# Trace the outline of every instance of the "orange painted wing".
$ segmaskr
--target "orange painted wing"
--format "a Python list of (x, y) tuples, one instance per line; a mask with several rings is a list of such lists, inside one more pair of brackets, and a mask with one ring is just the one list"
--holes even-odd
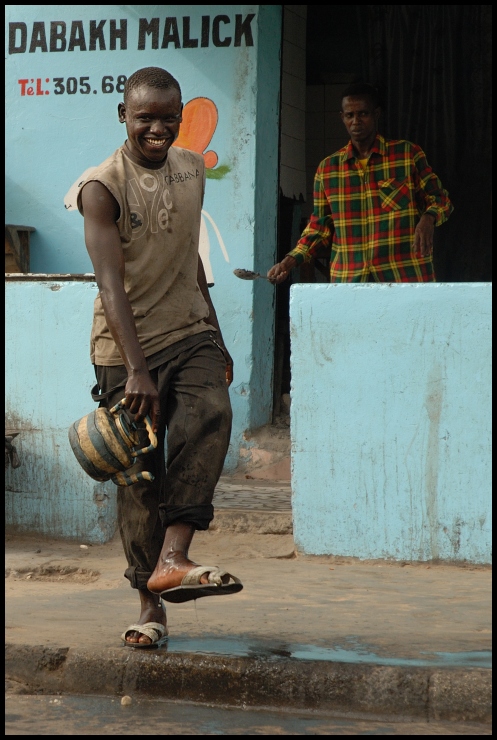
[(178, 137), (174, 144), (176, 146), (191, 150), (203, 155), (206, 167), (211, 168), (217, 164), (218, 158), (216, 153), (212, 151), (204, 153), (211, 140), (216, 128), (218, 119), (218, 111), (213, 101), (208, 98), (202, 97), (197, 97), (186, 103), (183, 109), (183, 119)]

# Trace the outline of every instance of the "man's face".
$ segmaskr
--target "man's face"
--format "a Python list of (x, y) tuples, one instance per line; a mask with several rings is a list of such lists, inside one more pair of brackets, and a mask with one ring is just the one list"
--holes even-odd
[(127, 100), (127, 104), (122, 103), (118, 106), (119, 120), (125, 122), (128, 136), (127, 149), (138, 163), (147, 166), (160, 166), (165, 160), (169, 149), (179, 134), (182, 110), (181, 96), (176, 89), (158, 89), (150, 87), (144, 85), (131, 92)]
[(375, 138), (377, 131), (377, 124), (380, 113), (380, 107), (374, 108), (370, 97), (347, 97), (343, 98), (341, 116), (343, 122), (353, 143), (357, 142), (359, 143), (366, 142)]

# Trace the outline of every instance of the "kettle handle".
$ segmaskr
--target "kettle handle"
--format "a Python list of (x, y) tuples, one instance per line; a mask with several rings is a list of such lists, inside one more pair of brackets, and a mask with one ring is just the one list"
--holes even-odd
[[(148, 415), (144, 418), (144, 422), (149, 436), (150, 445), (146, 447), (139, 449), (134, 449), (131, 453), (132, 457), (137, 457), (141, 455), (153, 451), (157, 446), (157, 438), (155, 434), (152, 429), (152, 425), (150, 417)], [(113, 414), (122, 409), (125, 409), (125, 403), (126, 399), (124, 398), (109, 410), (111, 414)]]
[(133, 457), (137, 457), (141, 455), (154, 450), (157, 446), (157, 438), (155, 433), (153, 432), (150, 418), (148, 415), (144, 418), (144, 422), (148, 432), (150, 444), (149, 446), (137, 450), (133, 450), (131, 454)]

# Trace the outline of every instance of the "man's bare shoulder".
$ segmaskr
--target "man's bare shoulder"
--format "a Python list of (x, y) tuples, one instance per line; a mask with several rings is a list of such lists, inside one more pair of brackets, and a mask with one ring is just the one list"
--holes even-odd
[(78, 199), (79, 209), (85, 219), (95, 219), (101, 222), (115, 222), (119, 219), (120, 207), (117, 200), (107, 187), (101, 182), (97, 180), (92, 180), (87, 182), (83, 185)]

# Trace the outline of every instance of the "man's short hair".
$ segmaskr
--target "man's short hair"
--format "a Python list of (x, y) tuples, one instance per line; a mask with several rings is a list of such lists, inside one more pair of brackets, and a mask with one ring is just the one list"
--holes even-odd
[(380, 97), (378, 88), (368, 83), (357, 82), (351, 84), (344, 89), (342, 93), (341, 102), (346, 97), (370, 97), (374, 109), (380, 105)]
[(143, 86), (152, 87), (158, 89), (176, 89), (181, 97), (181, 89), (179, 83), (170, 73), (163, 69), (158, 67), (148, 67), (137, 70), (126, 81), (124, 89), (124, 103), (126, 104), (128, 98), (131, 92)]

